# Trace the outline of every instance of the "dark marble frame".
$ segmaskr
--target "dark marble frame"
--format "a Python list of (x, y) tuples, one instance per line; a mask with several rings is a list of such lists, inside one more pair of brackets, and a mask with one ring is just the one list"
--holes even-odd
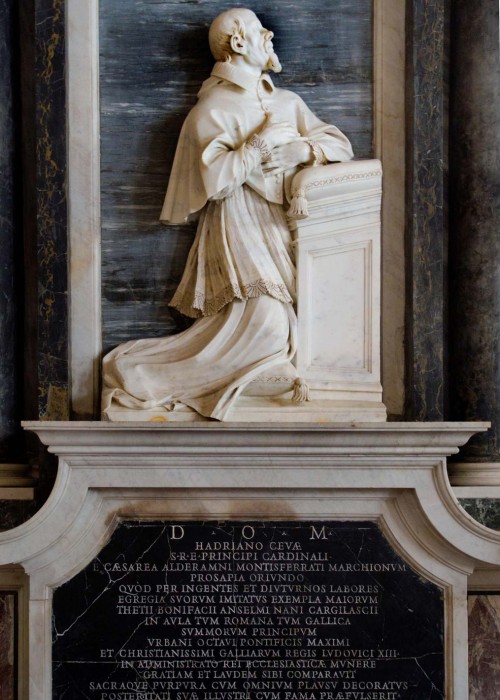
[[(406, 403), (405, 418), (421, 420), (441, 420), (446, 414), (446, 348), (445, 335), (446, 301), (447, 198), (448, 34), (449, 0), (407, 0), (407, 127), (406, 238), (407, 242)], [(66, 126), (64, 72), (64, 0), (35, 0), (36, 92), (36, 184), (38, 289), (37, 348), (39, 415), (44, 418), (60, 419), (69, 415), (68, 321), (67, 286), (67, 207), (65, 191), (66, 159)]]

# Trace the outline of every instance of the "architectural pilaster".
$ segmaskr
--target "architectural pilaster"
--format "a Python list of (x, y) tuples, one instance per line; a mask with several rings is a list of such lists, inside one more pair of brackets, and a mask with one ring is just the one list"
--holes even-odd
[(500, 467), (500, 184), (498, 165), (500, 152), (500, 132), (498, 124), (500, 108), (500, 66), (498, 58), (498, 34), (499, 10), (497, 0), (478, 0), (474, 3), (456, 0), (452, 9), (451, 84), (450, 101), (450, 322), (449, 326), (450, 374), (450, 419), (466, 420), (473, 415), (477, 420), (487, 416), (493, 427), (487, 434), (474, 438), (460, 456), (464, 462), (483, 462)]

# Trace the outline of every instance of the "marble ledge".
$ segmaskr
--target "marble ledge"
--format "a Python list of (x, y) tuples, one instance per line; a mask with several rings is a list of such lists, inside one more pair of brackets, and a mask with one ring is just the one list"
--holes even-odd
[(34, 487), (4, 486), (0, 486), (0, 501), (4, 500), (7, 501), (34, 501)]
[(487, 422), (422, 422), (316, 423), (223, 423), (207, 421), (182, 424), (143, 422), (114, 423), (94, 421), (27, 421), (22, 424), (25, 429), (36, 433), (42, 442), (58, 455), (86, 453), (90, 447), (111, 449), (117, 453), (145, 453), (148, 449), (173, 448), (189, 451), (210, 448), (212, 452), (223, 451), (229, 447), (240, 448), (241, 452), (274, 448), (277, 452), (303, 454), (322, 448), (338, 454), (352, 453), (369, 455), (380, 454), (408, 454), (444, 457), (454, 454), (476, 433), (486, 431), (491, 425)]
[(449, 469), (450, 483), (455, 487), (496, 487), (500, 488), (500, 462), (472, 462), (460, 463), (456, 462), (449, 465)]
[(451, 484), (456, 497), (460, 499), (473, 499), (496, 500), (500, 500), (500, 485), (494, 486), (456, 486)]
[(36, 484), (36, 480), (32, 474), (32, 467), (27, 464), (20, 464), (0, 463), (0, 501), (34, 501), (34, 489)]

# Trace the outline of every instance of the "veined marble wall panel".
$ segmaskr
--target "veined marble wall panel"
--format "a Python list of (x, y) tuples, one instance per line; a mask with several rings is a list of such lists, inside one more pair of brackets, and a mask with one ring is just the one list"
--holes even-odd
[(25, 700), (28, 696), (28, 640), (29, 636), (28, 609), (29, 598), (28, 591), (28, 579), (20, 566), (0, 566), (0, 700)]
[(478, 0), (473, 3), (457, 0), (452, 5), (450, 119), (451, 158), (450, 165), (450, 315), (449, 319), (450, 377), (450, 418), (461, 420), (473, 415), (479, 419), (485, 415), (492, 423), (492, 429), (480, 439), (473, 439), (460, 456), (462, 462), (497, 462), (500, 471), (500, 240), (498, 233), (500, 225), (500, 131), (498, 123), (500, 108), (499, 3), (494, 0)]
[[(11, 529), (18, 526), (27, 520), (35, 514), (37, 508), (35, 502), (32, 500), (5, 500), (1, 497), (0, 502), (0, 532)], [(0, 695), (0, 700), (4, 700), (1, 697)]]
[(500, 499), (496, 498), (460, 498), (459, 501), (461, 506), (476, 520), (490, 529), (500, 530)]
[(469, 700), (486, 700), (500, 697), (500, 595), (472, 595), (468, 597), (469, 620)]
[(407, 287), (406, 292), (407, 314), (406, 343), (406, 420), (443, 420), (446, 413), (447, 388), (445, 343), (446, 339), (446, 277), (448, 221), (447, 217), (448, 125), (448, 46), (449, 0), (407, 0), (407, 133), (406, 178)]
[(16, 673), (15, 656), (15, 617), (16, 593), (10, 592), (0, 591), (0, 700), (15, 700), (15, 677)]
[[(102, 281), (103, 345), (105, 350), (133, 337), (158, 336), (178, 332), (183, 322), (166, 306), (180, 278), (194, 231), (192, 226), (163, 227), (158, 221), (180, 128), (202, 82), (208, 77), (213, 61), (208, 48), (207, 35), (210, 22), (219, 12), (234, 6), (234, 0), (209, 0), (205, 2), (139, 0), (100, 0), (101, 172), (102, 222)], [(276, 34), (274, 44), (284, 66), (283, 73), (276, 77), (277, 85), (295, 90), (320, 117), (339, 126), (352, 140), (357, 157), (372, 157), (373, 27), (371, 0), (331, 0), (326, 17), (322, 0), (292, 1), (283, 6), (267, 0), (255, 0), (250, 6)]]
[(38, 279), (37, 352), (38, 382), (38, 413), (41, 419), (63, 420), (68, 417), (68, 311), (66, 166), (66, 130), (65, 47), (65, 0), (35, 0), (36, 84), (36, 183), (37, 245)]

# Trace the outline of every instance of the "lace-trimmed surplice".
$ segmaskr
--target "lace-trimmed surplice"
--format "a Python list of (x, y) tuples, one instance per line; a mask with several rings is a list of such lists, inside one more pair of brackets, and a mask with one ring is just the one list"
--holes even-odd
[(295, 298), (295, 271), (291, 255), (291, 239), (282, 205), (271, 204), (246, 186), (241, 186), (225, 199), (209, 202), (201, 216), (195, 240), (190, 252), (182, 280), (170, 304), (184, 314), (193, 317), (207, 316), (217, 313), (222, 307), (236, 299), (242, 300), (268, 295), (284, 303), (291, 303)]

